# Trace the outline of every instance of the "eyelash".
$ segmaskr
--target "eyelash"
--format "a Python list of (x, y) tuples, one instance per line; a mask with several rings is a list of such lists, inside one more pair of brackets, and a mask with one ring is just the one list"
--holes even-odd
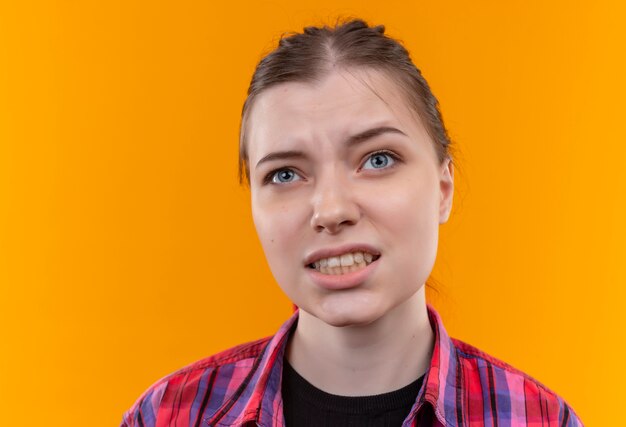
[[(389, 166), (382, 169), (388, 169), (394, 167), (395, 163), (396, 162), (400, 161), (400, 157), (396, 154), (388, 150), (379, 150), (368, 154), (365, 159), (361, 164), (359, 171), (362, 169), (365, 162), (374, 156), (378, 155), (383, 154), (387, 155), (394, 160), (394, 164)], [(273, 184), (273, 179), (276, 174), (281, 171), (290, 170), (297, 174), (294, 168), (290, 167), (281, 167), (271, 171), (265, 176), (263, 180), (263, 184)]]
[(263, 180), (263, 184), (275, 184), (273, 181), (274, 176), (278, 173), (282, 171), (291, 170), (294, 174), (298, 174), (293, 167), (281, 167), (281, 168), (275, 169), (271, 171), (265, 176)]
[(388, 156), (393, 159), (394, 162), (393, 164), (381, 169), (386, 169), (393, 168), (396, 163), (394, 163), (399, 161), (400, 161), (400, 157), (396, 154), (395, 153), (388, 150), (380, 150), (368, 154), (365, 159), (359, 168), (360, 171), (362, 169), (364, 164), (371, 158), (377, 155), (383, 154)]

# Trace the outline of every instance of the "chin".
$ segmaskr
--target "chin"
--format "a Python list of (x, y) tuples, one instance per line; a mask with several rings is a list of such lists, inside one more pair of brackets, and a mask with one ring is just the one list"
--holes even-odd
[(339, 314), (340, 315), (334, 315), (316, 316), (320, 320), (329, 325), (334, 327), (367, 326), (377, 319), (364, 318), (356, 316), (352, 316)]
[(370, 324), (381, 318), (384, 313), (376, 308), (371, 304), (360, 307), (355, 304), (346, 304), (326, 303), (309, 312), (310, 313), (328, 325), (336, 327), (359, 326), (365, 326)]

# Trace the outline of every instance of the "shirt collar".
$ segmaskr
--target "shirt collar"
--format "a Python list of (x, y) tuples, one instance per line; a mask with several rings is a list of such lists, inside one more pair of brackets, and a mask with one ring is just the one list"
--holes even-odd
[[(281, 326), (279, 330), (268, 342), (260, 355), (256, 358), (249, 374), (237, 390), (207, 421), (210, 426), (244, 426), (249, 424), (267, 427), (282, 425), (279, 421), (282, 417), (282, 401), (280, 394), (282, 374), (283, 358), (288, 338), (295, 328), (298, 319), (299, 311), (295, 311), (293, 315)], [(432, 405), (436, 417), (444, 426), (452, 427), (457, 425), (456, 418), (457, 405), (456, 400), (463, 387), (459, 372), (460, 366), (454, 344), (445, 329), (441, 317), (431, 305), (427, 304), (429, 320), (435, 336), (435, 341), (429, 367), (415, 403), (408, 418), (414, 418), (424, 403), (428, 402)]]

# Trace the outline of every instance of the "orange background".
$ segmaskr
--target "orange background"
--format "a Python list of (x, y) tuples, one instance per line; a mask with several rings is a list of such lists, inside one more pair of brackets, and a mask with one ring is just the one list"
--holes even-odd
[(620, 420), (624, 386), (626, 195), (624, 108), (626, 71), (624, 55), (626, 11), (619, 1), (317, 1), (197, 2), (120, 1), (4, 2), (0, 5), (0, 411), (4, 426), (117, 426), (125, 409), (155, 380), (191, 362), (238, 343), (272, 334), (291, 312), (291, 305), (272, 280), (252, 225), (247, 191), (236, 180), (238, 123), (245, 92), (255, 64), (284, 31), (301, 29), (304, 24), (330, 22), (338, 15), (356, 15), (387, 26), (388, 33), (403, 40), (439, 98), (447, 125), (459, 149), (455, 206), (450, 222), (444, 225), (434, 274), (439, 292), (430, 296), (452, 334), (531, 374), (565, 398), (589, 426), (611, 426)]

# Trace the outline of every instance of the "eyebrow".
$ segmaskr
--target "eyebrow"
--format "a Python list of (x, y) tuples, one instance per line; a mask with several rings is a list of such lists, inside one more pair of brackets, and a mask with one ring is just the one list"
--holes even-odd
[[(357, 134), (350, 136), (345, 143), (348, 146), (352, 146), (371, 139), (386, 133), (394, 133), (408, 136), (403, 132), (396, 128), (388, 126), (381, 126), (366, 130)], [(295, 159), (307, 158), (304, 152), (296, 150), (289, 150), (287, 151), (283, 151), (270, 153), (259, 160), (256, 166), (257, 167), (263, 163), (276, 160)]]

